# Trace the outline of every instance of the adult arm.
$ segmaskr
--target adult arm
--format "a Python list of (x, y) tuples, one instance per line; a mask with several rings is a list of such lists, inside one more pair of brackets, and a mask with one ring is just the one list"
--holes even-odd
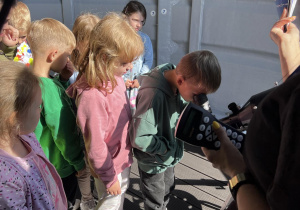
[[(281, 66), (282, 76), (284, 82), (288, 77), (288, 76), (292, 74), (295, 69), (300, 65), (300, 58), (299, 35), (299, 31), (296, 26), (296, 25), (292, 23), (296, 18), (295, 16), (291, 17), (286, 17), (287, 11), (285, 8), (284, 10), (279, 21), (276, 22), (273, 26), (270, 32), (270, 36), (271, 38), (278, 47)], [(288, 24), (287, 26), (287, 30), (288, 31), (284, 32), (284, 25), (285, 25)]]
[[(212, 162), (213, 167), (217, 168), (226, 174), (231, 178), (235, 176), (240, 173), (246, 173), (246, 166), (242, 155), (237, 149), (230, 141), (226, 133), (218, 123), (214, 121), (213, 126), (214, 130), (217, 135), (219, 140), (220, 140), (221, 144), (220, 150), (216, 151), (207, 149), (202, 147), (202, 150), (210, 162)], [(238, 209), (243, 210), (249, 210), (253, 209), (260, 210), (265, 210), (269, 208), (265, 195), (263, 195), (255, 184), (242, 184), (238, 190), (236, 199), (238, 207)]]

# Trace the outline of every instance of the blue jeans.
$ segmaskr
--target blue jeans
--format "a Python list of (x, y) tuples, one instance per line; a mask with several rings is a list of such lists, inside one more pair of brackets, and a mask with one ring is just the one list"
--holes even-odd
[(175, 184), (174, 167), (170, 167), (166, 169), (168, 170), (158, 174), (149, 174), (143, 171), (139, 168), (140, 180), (140, 186), (143, 196), (144, 200), (144, 204), (145, 210), (165, 210), (167, 205), (169, 201), (171, 192), (175, 189)]

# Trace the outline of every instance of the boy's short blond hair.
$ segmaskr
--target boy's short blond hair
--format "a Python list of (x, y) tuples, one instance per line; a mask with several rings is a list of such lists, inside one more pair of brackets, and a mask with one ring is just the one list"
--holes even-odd
[(27, 5), (22, 2), (18, 1), (15, 7), (13, 7), (10, 18), (9, 23), (12, 26), (18, 30), (19, 30), (20, 33), (27, 34), (30, 26), (31, 20), (30, 12), (28, 7), (27, 6)]
[(43, 19), (32, 22), (29, 31), (27, 39), (29, 43), (33, 56), (39, 54), (43, 54), (50, 50), (56, 49), (60, 51), (73, 50), (76, 44), (75, 38), (71, 30), (67, 28), (64, 24), (57, 20), (50, 18), (45, 18)]
[(219, 87), (221, 83), (221, 68), (218, 61), (217, 57), (210, 51), (206, 50), (202, 50), (198, 51), (192, 52), (183, 57), (178, 64), (176, 69), (176, 73), (182, 75), (185, 79), (189, 79), (193, 84), (201, 86), (205, 88), (208, 93), (212, 93), (216, 91)]
[[(109, 93), (111, 93), (117, 84), (114, 75), (114, 71), (120, 64), (118, 63), (120, 59), (124, 62), (127, 63), (134, 61), (139, 56), (143, 53), (144, 47), (143, 41), (139, 35), (120, 14), (114, 13), (108, 13), (94, 28), (91, 33), (89, 43), (89, 48), (81, 58), (79, 72), (85, 75), (87, 82), (90, 87), (98, 88), (104, 90)], [(108, 90), (108, 81), (111, 81), (112, 88)]]

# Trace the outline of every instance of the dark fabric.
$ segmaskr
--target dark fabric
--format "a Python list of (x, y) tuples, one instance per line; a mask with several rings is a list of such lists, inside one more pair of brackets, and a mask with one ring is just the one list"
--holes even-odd
[(140, 187), (143, 195), (144, 201), (145, 210), (165, 210), (167, 205), (169, 201), (171, 192), (174, 190), (175, 186), (174, 167), (171, 167), (167, 168), (164, 172), (157, 174), (149, 174), (143, 171), (139, 168), (140, 180)]
[(63, 186), (67, 199), (67, 200), (73, 204), (75, 203), (76, 195), (76, 193), (78, 189), (78, 183), (77, 178), (75, 174), (75, 173), (72, 174), (64, 178), (62, 178)]
[(243, 152), (247, 166), (257, 182), (258, 185), (265, 194), (271, 209), (299, 209), (300, 187), (300, 99), (300, 74), (296, 74), (292, 77), (289, 77), (285, 82), (269, 94), (264, 99), (259, 105), (257, 110), (254, 114), (249, 125), (245, 142), (244, 152)]
[(300, 71), (300, 66), (298, 66), (298, 67), (289, 77), (289, 78), (295, 75), (296, 73), (297, 75)]

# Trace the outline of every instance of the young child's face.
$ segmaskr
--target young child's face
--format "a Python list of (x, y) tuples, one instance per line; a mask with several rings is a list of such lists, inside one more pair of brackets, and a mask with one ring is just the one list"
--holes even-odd
[(34, 95), (32, 103), (28, 110), (20, 120), (21, 122), (21, 134), (28, 134), (34, 131), (38, 123), (40, 118), (40, 114), (42, 107), (41, 89), (39, 88), (37, 88), (35, 92), (35, 97)]
[(200, 85), (200, 83), (195, 82), (193, 78), (191, 78), (185, 79), (181, 74), (180, 76), (180, 72), (184, 72), (183, 69), (186, 68), (184, 62), (181, 60), (178, 64), (176, 68), (176, 69), (178, 73), (177, 78), (177, 87), (180, 94), (186, 102), (187, 101), (193, 101), (193, 98), (194, 96), (202, 93), (207, 94), (207, 92), (206, 88)]
[(62, 70), (66, 65), (69, 60), (69, 58), (71, 54), (72, 50), (65, 50), (67, 51), (60, 52), (58, 51), (55, 59), (51, 65), (51, 70), (52, 70), (57, 73), (60, 73)]
[(137, 13), (134, 13), (129, 16), (128, 17), (129, 24), (137, 31), (141, 30), (143, 26), (144, 20), (144, 18), (140, 12), (135, 12)]
[(25, 41), (26, 41), (27, 36), (28, 35), (24, 32), (19, 31), (18, 45), (19, 45)]
[(18, 39), (13, 40), (10, 35), (11, 34), (4, 34), (4, 36), (2, 38), (2, 43), (8, 47), (13, 47), (17, 45), (18, 43)]
[(191, 82), (191, 79), (187, 79), (187, 80), (182, 81), (181, 85), (178, 85), (178, 90), (183, 99), (188, 102), (191, 101), (193, 101), (193, 98), (194, 96), (202, 93), (207, 94), (206, 88), (202, 87), (198, 84), (194, 84), (192, 80)]
[(121, 59), (117, 62), (116, 66), (117, 64), (117, 67), (114, 71), (114, 75), (116, 76), (120, 76), (120, 77), (124, 75), (127, 71), (133, 68), (133, 66), (131, 62), (129, 63), (127, 63), (121, 60)]

